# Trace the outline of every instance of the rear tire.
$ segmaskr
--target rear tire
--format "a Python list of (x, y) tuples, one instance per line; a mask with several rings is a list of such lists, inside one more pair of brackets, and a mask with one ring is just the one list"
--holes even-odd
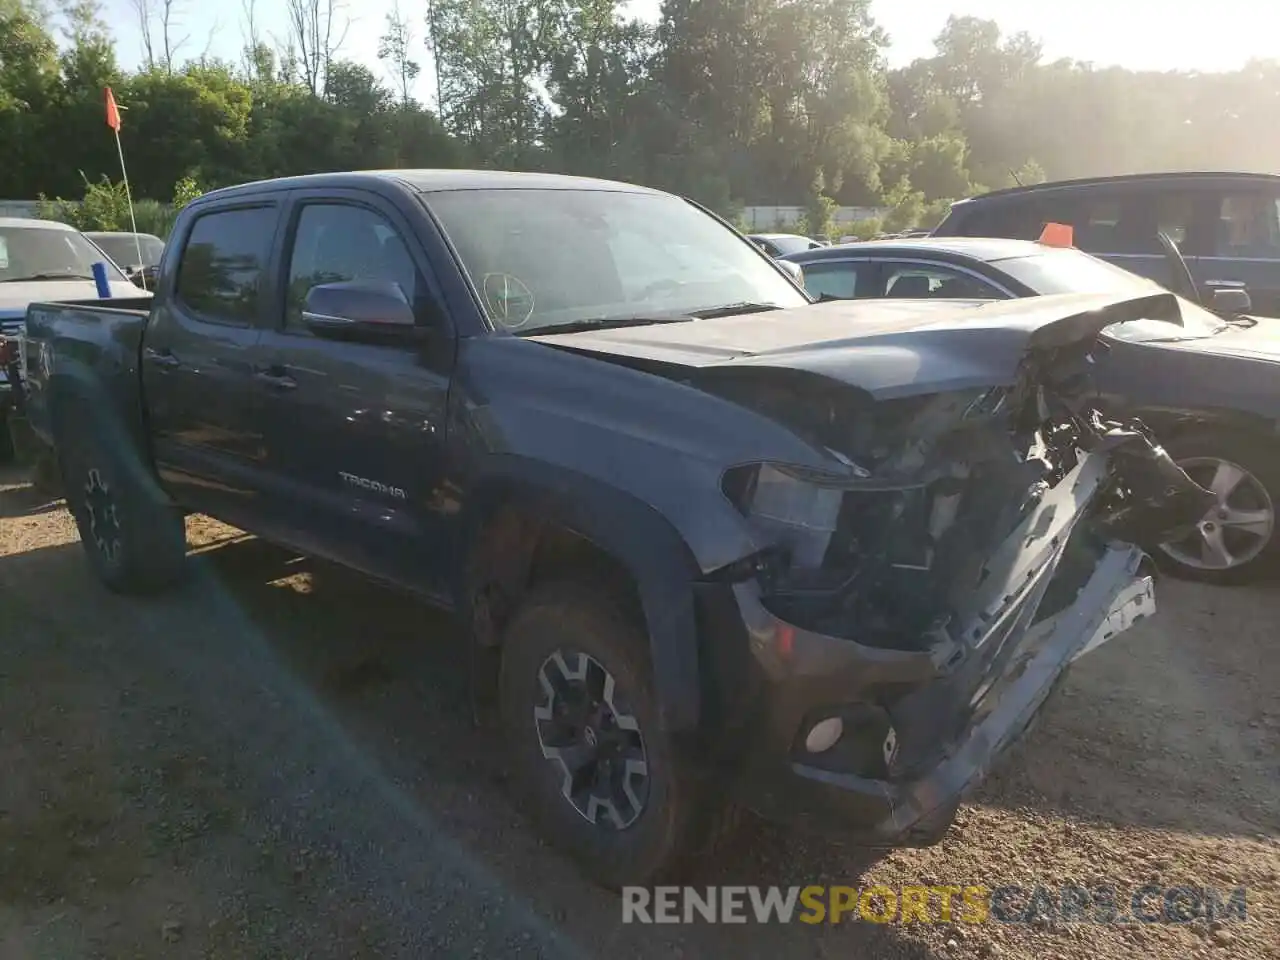
[(668, 881), (685, 871), (692, 857), (705, 850), (719, 818), (729, 810), (716, 798), (710, 797), (694, 768), (660, 726), (648, 659), (646, 634), (634, 615), (606, 591), (573, 583), (549, 583), (528, 594), (504, 632), (499, 690), (514, 779), (538, 826), (552, 843), (572, 857), (594, 881), (610, 889)]
[(62, 484), (67, 506), (75, 519), (85, 553), (96, 575), (109, 590), (126, 594), (154, 593), (180, 581), (186, 572), (185, 529), (181, 513), (168, 502), (158, 488), (150, 489), (137, 476), (138, 464), (131, 471), (120, 453), (109, 449), (88, 430), (76, 428), (59, 444)]
[[(1226, 491), (1227, 481), (1233, 481), (1225, 497), (1220, 496), (1218, 505), (1202, 520), (1194, 536), (1174, 544), (1162, 544), (1151, 552), (1158, 567), (1180, 578), (1215, 584), (1242, 584), (1253, 580), (1280, 555), (1277, 514), (1280, 503), (1280, 449), (1273, 441), (1230, 432), (1219, 433), (1199, 432), (1175, 438), (1164, 446), (1172, 459), (1200, 484), (1209, 488), (1218, 476), (1224, 481), (1221, 486)], [(1221, 564), (1222, 557), (1229, 557), (1231, 563)], [(1205, 561), (1216, 558), (1217, 565)]]

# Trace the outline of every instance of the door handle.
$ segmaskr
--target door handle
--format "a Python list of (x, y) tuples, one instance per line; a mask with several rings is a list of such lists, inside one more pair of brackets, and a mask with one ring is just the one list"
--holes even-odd
[(181, 365), (181, 361), (171, 352), (167, 350), (161, 351), (151, 348), (146, 348), (145, 353), (147, 360), (158, 367), (173, 369)]
[(283, 367), (274, 366), (257, 371), (254, 375), (254, 379), (258, 382), (275, 390), (291, 390), (297, 387), (296, 380), (290, 376)]

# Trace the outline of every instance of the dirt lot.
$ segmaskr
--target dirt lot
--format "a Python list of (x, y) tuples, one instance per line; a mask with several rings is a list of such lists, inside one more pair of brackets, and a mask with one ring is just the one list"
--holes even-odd
[(1030, 738), (989, 782), (941, 846), (877, 858), (855, 848), (749, 823), (699, 884), (1113, 884), (1127, 892), (1146, 883), (1249, 888), (1246, 923), (897, 925), (623, 926), (618, 900), (580, 881), (572, 866), (541, 846), (506, 787), (495, 736), (471, 729), (463, 676), (448, 624), (432, 612), (340, 571), (317, 568), (208, 521), (190, 521), (198, 573), (178, 594), (142, 603), (108, 595), (90, 579), (68, 514), (41, 501), (11, 470), (0, 474), (0, 958), (259, 958), (536, 956), (838, 958), (881, 957), (1280, 957), (1280, 583), (1228, 591), (1162, 581), (1160, 616), (1086, 658)]

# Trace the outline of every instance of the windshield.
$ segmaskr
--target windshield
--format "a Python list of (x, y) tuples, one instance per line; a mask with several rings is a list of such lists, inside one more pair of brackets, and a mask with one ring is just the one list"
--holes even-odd
[(688, 202), (670, 195), (593, 190), (500, 189), (447, 191), (430, 195), (428, 202), (452, 242), (490, 318), (497, 327), (524, 334), (573, 324), (673, 317), (740, 304), (794, 307), (810, 302), (756, 247)]
[[(1049, 249), (1034, 255), (993, 261), (1004, 272), (1042, 295), (1089, 292), (1126, 294), (1136, 296), (1167, 291), (1155, 282), (1075, 249)], [(1195, 303), (1178, 297), (1182, 324), (1159, 320), (1141, 320), (1115, 324), (1105, 329), (1105, 335), (1132, 342), (1149, 342), (1206, 338), (1221, 332), (1226, 326), (1219, 317)]]
[[(0, 282), (18, 282), (26, 280), (51, 280), (75, 278), (92, 279), (92, 263), (103, 261), (102, 253), (80, 233), (73, 230), (24, 226), (20, 227), (0, 227)], [(113, 264), (107, 264), (110, 279), (127, 280)]]
[[(157, 237), (150, 235), (136, 235), (125, 233), (118, 234), (90, 234), (90, 239), (100, 247), (117, 265), (130, 266), (140, 265), (151, 266), (158, 264), (164, 249), (164, 243)], [(138, 247), (141, 248), (142, 261), (139, 261)]]

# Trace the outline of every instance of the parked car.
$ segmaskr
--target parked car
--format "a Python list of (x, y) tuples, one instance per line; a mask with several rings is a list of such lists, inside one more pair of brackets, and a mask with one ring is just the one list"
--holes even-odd
[[(23, 218), (0, 218), (0, 462), (13, 455), (13, 435), (22, 428), (12, 423), (20, 359), (19, 337), (28, 304), (34, 300), (67, 299), (96, 296), (96, 287), (92, 275), (92, 264), (103, 259), (97, 248), (75, 229), (63, 223)], [(109, 265), (109, 281), (114, 294), (137, 289), (113, 265)]]
[(1164, 173), (1063, 181), (997, 191), (957, 202), (932, 236), (1000, 237), (1035, 240), (1047, 222), (1071, 225), (1077, 247), (1167, 286), (1176, 279), (1157, 239), (1161, 232), (1176, 242), (1202, 295), (1207, 298), (1215, 287), (1245, 287), (1257, 314), (1280, 317), (1280, 176), (1242, 173)]
[[(1280, 551), (1276, 509), (1280, 495), (1280, 320), (1241, 317), (1226, 308), (1240, 304), (1241, 290), (1213, 289), (1209, 305), (1221, 304), (1221, 316), (1185, 300), (1177, 317), (1122, 324), (1103, 332), (1110, 349), (1100, 355), (1094, 373), (1109, 409), (1140, 418), (1153, 429), (1177, 462), (1201, 484), (1214, 490), (1219, 499), (1188, 539), (1153, 548), (1154, 556), (1169, 570), (1183, 576), (1218, 583), (1243, 582), (1257, 576)], [(1002, 299), (1077, 292), (1138, 296), (1159, 291), (1158, 284), (1075, 249), (1060, 249), (1029, 241), (968, 238), (926, 238), (871, 242), (787, 256), (802, 267), (809, 293), (823, 297), (856, 298)], [(1185, 274), (1177, 290), (1195, 298), (1196, 291), (1171, 248), (1171, 275)]]
[(884, 845), (937, 842), (951, 822), (960, 796), (1024, 730), (1075, 657), (1152, 609), (1151, 581), (1132, 542), (1192, 524), (1210, 499), (1135, 424), (1096, 419), (1073, 376), (1105, 325), (1162, 305), (1113, 295), (1008, 302), (981, 323), (894, 308), (858, 332), (858, 305), (813, 303), (774, 260), (694, 203), (642, 187), (552, 175), (407, 170), (291, 178), (211, 191), (180, 212), (152, 304), (33, 304), (28, 315), (32, 423), (55, 443), (87, 559), (102, 582), (118, 592), (160, 590), (182, 576), (184, 511), (202, 512), (301, 552), (330, 558), (458, 612), (477, 703), (498, 702), (520, 797), (549, 837), (604, 885), (644, 884), (678, 874), (705, 846), (728, 801), (777, 819), (832, 825), (845, 838)]
[(771, 256), (780, 257), (790, 253), (819, 248), (825, 245), (820, 242), (805, 236), (779, 233), (747, 235), (749, 239)]
[(153, 289), (165, 242), (152, 234), (124, 232), (89, 232), (85, 235), (104, 251), (110, 259), (122, 268), (126, 274), (136, 285), (149, 290)]

